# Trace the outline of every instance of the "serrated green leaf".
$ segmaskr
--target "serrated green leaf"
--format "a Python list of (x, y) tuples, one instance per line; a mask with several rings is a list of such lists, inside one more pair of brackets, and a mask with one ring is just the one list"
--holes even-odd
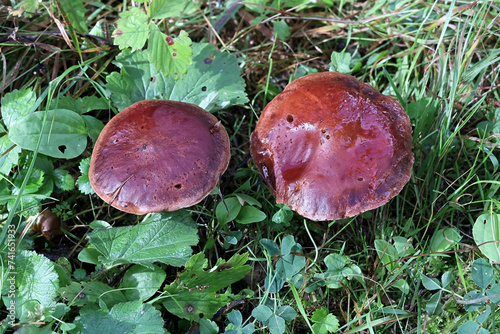
[(149, 22), (148, 16), (140, 9), (135, 7), (131, 7), (126, 11), (121, 13), (120, 18), (117, 22), (117, 29), (113, 32), (114, 42), (121, 49), (129, 47), (134, 51), (143, 48), (147, 40), (149, 32), (148, 24)]
[(108, 268), (123, 264), (131, 263), (140, 264), (151, 268), (152, 263), (159, 262), (175, 266), (183, 266), (188, 259), (192, 251), (190, 246), (197, 244), (198, 238), (196, 226), (189, 213), (183, 210), (172, 212), (164, 212), (151, 215), (137, 225), (132, 226), (93, 230), (89, 235), (90, 244), (102, 254), (101, 261)]
[(21, 148), (9, 140), (8, 134), (4, 136), (0, 137), (0, 173), (5, 175), (9, 174), (13, 167), (18, 164), (19, 153), (21, 152)]
[(161, 287), (166, 277), (166, 273), (159, 267), (155, 265), (152, 265), (153, 269), (138, 265), (134, 265), (127, 270), (122, 280), (120, 287), (124, 289), (124, 294), (127, 299), (131, 301), (136, 300), (145, 301), (155, 294)]
[(273, 25), (274, 31), (277, 36), (280, 40), (285, 41), (289, 38), (290, 34), (290, 28), (287, 23), (283, 20), (275, 20), (274, 22), (273, 20)]
[(490, 285), (494, 278), (494, 269), (488, 262), (481, 258), (474, 261), (472, 265), (471, 272), (471, 276), (475, 283), (482, 289), (486, 289)]
[(8, 290), (11, 286), (11, 282), (15, 282), (15, 312), (16, 318), (25, 321), (30, 321), (28, 305), (29, 301), (36, 301), (46, 309), (56, 306), (57, 292), (59, 288), (59, 280), (58, 275), (54, 268), (54, 264), (44, 256), (39, 255), (32, 251), (22, 251), (15, 256), (15, 272), (12, 272), (3, 277), (3, 288), (2, 292), (4, 305), (10, 305), (10, 300)]
[(64, 191), (70, 191), (74, 189), (75, 187), (75, 183), (72, 176), (69, 173), (69, 172), (61, 168), (58, 168), (53, 171), (54, 181), (56, 187)]
[(185, 265), (185, 270), (179, 274), (179, 280), (184, 287), (191, 288), (203, 286), (205, 291), (210, 292), (216, 292), (231, 285), (233, 283), (243, 279), (245, 275), (251, 271), (251, 267), (245, 264), (248, 260), (249, 256), (248, 253), (242, 254), (234, 254), (227, 262), (223, 259), (219, 258), (215, 266), (209, 270), (207, 270), (208, 262), (202, 253), (197, 254), (193, 255)]
[(148, 42), (148, 49), (149, 61), (165, 76), (171, 76), (175, 79), (182, 79), (187, 71), (187, 66), (192, 63), (191, 57), (193, 53), (191, 46), (192, 42), (185, 31), (181, 31), (178, 37), (175, 38), (169, 37), (162, 33), (155, 24), (151, 22), (150, 25), (150, 36)]
[(243, 206), (237, 216), (235, 220), (239, 223), (242, 224), (249, 224), (262, 221), (267, 217), (265, 213), (258, 209), (252, 206)]
[(231, 106), (245, 104), (248, 100), (245, 90), (245, 82), (240, 76), (240, 70), (236, 56), (215, 49), (214, 45), (203, 43), (193, 43), (193, 63), (188, 66), (188, 71), (183, 80), (175, 80), (171, 77), (166, 77), (158, 71), (154, 67), (149, 61), (147, 51), (131, 53), (128, 49), (118, 55), (114, 64), (121, 68), (121, 73), (115, 72), (106, 77), (107, 83), (106, 87), (111, 91), (111, 99), (116, 107), (121, 110), (138, 101), (149, 99), (163, 99), (180, 101), (204, 106), (205, 110), (211, 112)]
[(314, 323), (312, 327), (315, 334), (323, 334), (332, 333), (338, 330), (339, 326), (339, 322), (337, 318), (333, 314), (329, 314), (327, 309), (325, 307), (321, 307), (314, 312), (310, 320)]
[(155, 309), (153, 306), (139, 302), (127, 302), (115, 305), (110, 311), (96, 309), (87, 306), (81, 309), (79, 321), (82, 325), (82, 334), (106, 333), (135, 334), (164, 333), (164, 322), (162, 319), (160, 311)]
[(93, 194), (94, 192), (93, 188), (91, 187), (88, 175), (88, 171), (90, 166), (90, 157), (83, 159), (80, 162), (79, 167), (81, 174), (78, 178), (77, 180), (77, 184), (79, 191), (86, 195)]
[(42, 138), (40, 143), (39, 152), (46, 155), (57, 158), (69, 159), (77, 157), (85, 150), (87, 143), (87, 132), (84, 121), (81, 116), (72, 111), (64, 109), (48, 110), (43, 133), (41, 132), (45, 111), (39, 111), (24, 117), (13, 125), (10, 131), (9, 136), (10, 140), (18, 145), (22, 148), (32, 151), (36, 149), (37, 144), (40, 134)]
[(344, 73), (350, 73), (352, 69), (351, 68), (350, 63), (351, 65), (351, 59), (352, 57), (350, 53), (346, 52), (335, 52), (335, 51), (331, 54), (330, 71)]
[(473, 237), (476, 244), (484, 255), (491, 261), (496, 262), (500, 262), (500, 222), (499, 215), (495, 213), (486, 213), (479, 216), (474, 224), (473, 229)]
[(86, 9), (82, 0), (58, 0), (62, 8), (66, 14), (70, 22), (76, 30), (82, 33), (88, 33), (89, 31), (86, 23), (85, 18)]
[(28, 115), (29, 112), (35, 103), (36, 101), (36, 95), (34, 91), (27, 89), (22, 90), (15, 90), (9, 93), (5, 94), (1, 101), (1, 111), (2, 119), (5, 125), (8, 129), (19, 120)]
[(196, 11), (196, 7), (191, 0), (179, 0), (175, 1), (167, 0), (153, 0), (150, 7), (150, 15), (152, 19), (163, 19), (171, 17), (182, 17), (183, 15), (190, 14), (195, 11)]

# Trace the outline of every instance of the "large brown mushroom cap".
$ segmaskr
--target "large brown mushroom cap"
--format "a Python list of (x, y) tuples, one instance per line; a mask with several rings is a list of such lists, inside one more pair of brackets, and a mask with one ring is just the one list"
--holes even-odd
[(138, 102), (126, 108), (110, 120), (101, 133), (94, 147), (89, 172), (90, 183), (97, 194), (109, 204), (123, 211), (140, 215), (151, 212), (172, 211), (196, 204), (209, 194), (215, 187), (220, 175), (225, 171), (229, 163), (230, 153), (229, 139), (226, 130), (214, 116), (196, 105), (176, 101), (154, 100), (147, 100)]
[(409, 118), (399, 103), (391, 97), (383, 95), (368, 85), (360, 82), (350, 75), (332, 72), (307, 75), (294, 81), (280, 94), (266, 106), (251, 137), (251, 154), (277, 202), (286, 204), (303, 216), (314, 220), (332, 220), (350, 217), (382, 205), (398, 194), (409, 179), (414, 159), (412, 152), (412, 133)]

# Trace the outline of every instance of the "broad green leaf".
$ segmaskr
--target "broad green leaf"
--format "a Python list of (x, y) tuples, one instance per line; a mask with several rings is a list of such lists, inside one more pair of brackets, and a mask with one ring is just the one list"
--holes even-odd
[(474, 224), (473, 229), (473, 237), (476, 244), (484, 255), (492, 262), (500, 262), (500, 222), (499, 215), (495, 213), (486, 213), (479, 216)]
[(164, 333), (164, 322), (161, 316), (161, 312), (150, 305), (139, 302), (126, 302), (115, 305), (110, 311), (102, 310), (87, 306), (81, 309), (79, 321), (82, 326), (82, 334), (106, 333), (135, 334)]
[(82, 115), (83, 120), (84, 119), (88, 134), (94, 143), (95, 143), (100, 133), (104, 127), (104, 124), (98, 119), (92, 116), (88, 115)]
[(173, 212), (167, 212), (159, 213), (148, 216), (139, 225), (95, 230), (89, 234), (90, 244), (103, 255), (99, 259), (108, 268), (123, 264), (131, 263), (140, 264), (152, 268), (151, 263), (159, 262), (175, 266), (183, 266), (193, 251), (190, 246), (195, 245), (198, 241), (197, 229), (189, 213), (183, 210)]
[(252, 310), (252, 316), (256, 318), (258, 320), (264, 323), (268, 321), (271, 317), (273, 314), (272, 310), (267, 306), (265, 305), (260, 305), (258, 306)]
[(478, 329), (481, 327), (477, 323), (469, 320), (460, 326), (457, 331), (457, 334), (465, 334), (478, 333)]
[[(485, 297), (485, 293), (478, 290), (476, 290), (468, 293), (464, 296), (463, 300), (466, 301), (474, 301), (481, 298)], [(476, 311), (481, 308), (485, 305), (485, 301), (481, 299), (481, 301), (474, 302), (467, 304), (464, 305), (464, 309), (468, 312), (472, 312)]]
[(450, 249), (457, 243), (461, 240), (460, 233), (454, 228), (444, 228), (435, 232), (435, 233), (430, 245), (430, 252), (442, 252), (446, 251)]
[(472, 265), (471, 272), (471, 276), (475, 283), (482, 289), (486, 289), (490, 285), (494, 278), (494, 269), (488, 262), (481, 258), (474, 261)]
[(430, 298), (426, 305), (426, 312), (430, 315), (436, 315), (441, 313), (441, 306), (442, 308), (441, 302), (442, 290), (439, 290), (439, 291), (433, 294)]
[(290, 222), (293, 217), (293, 213), (289, 207), (285, 205), (281, 208), (272, 216), (272, 221), (277, 224), (286, 224)]
[(42, 136), (39, 149), (40, 153), (53, 157), (58, 158), (70, 159), (78, 156), (85, 150), (87, 143), (87, 130), (84, 122), (81, 116), (72, 111), (64, 109), (48, 110), (43, 133), (41, 131), (45, 111), (39, 111), (24, 117), (12, 126), (9, 136), (10, 140), (18, 145), (22, 148), (32, 151), (36, 149), (38, 138)]
[(82, 291), (86, 298), (88, 303), (97, 303), (100, 305), (105, 305), (108, 309), (119, 303), (128, 301), (127, 300), (122, 291), (113, 288), (102, 282), (95, 281), (88, 284), (83, 285), (84, 290)]
[(287, 321), (291, 321), (295, 318), (297, 313), (296, 312), (291, 306), (286, 305), (279, 308), (276, 314), (282, 318)]
[(109, 103), (106, 99), (95, 96), (87, 96), (75, 99), (69, 96), (62, 96), (50, 102), (50, 109), (67, 109), (75, 112), (79, 114), (83, 114), (93, 110), (101, 110), (109, 108)]
[[(496, 284), (492, 284), (490, 288), (485, 291), (485, 292), (487, 296), (500, 295), (500, 283), (494, 283)], [(500, 302), (500, 297), (496, 297), (491, 299), (491, 302), (495, 304), (499, 304)]]
[(398, 236), (394, 236), (396, 237), (393, 237), (394, 245), (400, 257), (404, 257), (412, 255), (415, 251), (413, 246), (411, 243), (410, 239)]
[(150, 37), (148, 41), (148, 50), (149, 60), (154, 66), (158, 70), (165, 76), (170, 76), (177, 80), (178, 79), (182, 79), (187, 71), (187, 66), (192, 63), (191, 57), (193, 53), (191, 46), (192, 42), (185, 31), (181, 31), (179, 36), (174, 38), (168, 37), (163, 33), (159, 29), (152, 21), (150, 24)]
[(442, 289), (442, 288), (439, 281), (435, 278), (430, 278), (423, 274), (420, 275), (423, 286), (428, 290), (432, 291)]
[(290, 28), (287, 23), (283, 20), (275, 20), (274, 22), (273, 20), (273, 25), (274, 31), (278, 38), (283, 41), (287, 41), (290, 35)]
[(116, 23), (118, 28), (113, 32), (114, 42), (121, 49), (129, 47), (134, 51), (143, 48), (147, 40), (149, 32), (148, 23), (149, 20), (147, 15), (140, 9), (136, 7), (131, 7), (126, 11), (121, 13), (120, 18)]
[(171, 17), (181, 17), (186, 14), (190, 14), (196, 11), (196, 7), (191, 0), (178, 0), (174, 1), (170, 0), (153, 0), (150, 7), (150, 17), (153, 19), (163, 19)]
[(314, 312), (310, 320), (314, 323), (312, 327), (315, 334), (323, 334), (332, 333), (338, 330), (339, 326), (339, 322), (337, 318), (333, 314), (329, 314), (327, 307), (321, 307)]
[(217, 219), (220, 224), (226, 224), (237, 217), (242, 207), (241, 203), (239, 202), (237, 198), (233, 197), (229, 197), (220, 202), (219, 203), (216, 208), (216, 215)]
[(476, 317), (476, 321), (481, 324), (487, 320), (491, 313), (491, 309), (490, 305), (486, 305), (485, 310)]
[(442, 285), (443, 288), (447, 288), (448, 286), (453, 280), (454, 279), (452, 271), (447, 271), (442, 275), (441, 279)]
[(5, 94), (1, 101), (1, 111), (2, 119), (7, 129), (10, 129), (12, 125), (22, 118), (28, 115), (29, 112), (35, 103), (36, 101), (36, 96), (35, 92), (28, 89), (22, 90), (15, 90), (9, 93)]
[(14, 166), (18, 164), (18, 159), (20, 151), (21, 153), (21, 148), (9, 140), (8, 134), (0, 137), (0, 174), (8, 175)]
[(237, 327), (241, 327), (243, 320), (241, 312), (237, 310), (233, 310), (228, 314), (227, 315), (228, 320), (235, 326)]
[(266, 218), (266, 214), (260, 210), (252, 206), (243, 206), (237, 216), (235, 220), (239, 223), (242, 224), (249, 224), (262, 221)]
[(106, 87), (111, 91), (111, 99), (116, 107), (121, 110), (138, 101), (149, 99), (163, 99), (180, 101), (200, 105), (204, 105), (204, 109), (211, 112), (234, 105), (241, 105), (249, 101), (245, 92), (245, 82), (240, 76), (240, 68), (235, 56), (215, 49), (214, 45), (203, 43), (193, 43), (193, 63), (188, 66), (188, 71), (183, 80), (175, 80), (171, 77), (166, 77), (149, 62), (147, 51), (140, 51), (132, 53), (128, 50), (125, 50), (117, 56), (114, 64), (121, 68), (121, 73), (114, 72), (106, 77), (107, 83)]
[(200, 333), (207, 334), (215, 334), (219, 333), (219, 328), (215, 322), (208, 319), (202, 318), (201, 317), (199, 325), (200, 324), (199, 329), (200, 327)]
[(245, 264), (248, 260), (250, 254), (246, 253), (241, 255), (237, 254), (233, 255), (227, 262), (220, 257), (213, 268), (208, 269), (208, 260), (204, 258), (203, 253), (199, 253), (192, 256), (186, 264), (183, 272), (179, 274), (178, 278), (183, 287), (192, 288), (204, 286), (203, 290), (209, 292), (216, 292), (231, 285), (231, 284), (243, 279), (245, 275), (251, 271), (251, 267)]
[(165, 291), (168, 292), (163, 296), (166, 297), (171, 296), (163, 301), (163, 305), (169, 312), (181, 318), (192, 321), (199, 321), (200, 314), (203, 314), (203, 317), (210, 319), (217, 311), (220, 308), (232, 301), (241, 298), (241, 295), (223, 294), (218, 294), (214, 292), (209, 292), (198, 289), (190, 289), (180, 288), (177, 286), (172, 285), (166, 287)]
[(166, 277), (166, 272), (154, 264), (152, 269), (139, 265), (134, 265), (127, 270), (121, 283), (120, 287), (125, 289), (124, 294), (128, 300), (132, 301), (133, 300), (145, 301), (155, 294), (161, 287)]
[(280, 334), (284, 333), (285, 329), (285, 320), (279, 316), (278, 315), (274, 315), (268, 320), (267, 325), (269, 328), (271, 334)]
[(56, 305), (57, 292), (59, 288), (59, 278), (54, 268), (54, 264), (44, 256), (39, 255), (32, 251), (22, 251), (15, 256), (15, 271), (10, 271), (7, 275), (3, 277), (3, 288), (2, 292), (4, 305), (10, 305), (9, 290), (15, 281), (15, 310), (16, 318), (25, 321), (30, 321), (29, 308), (28, 303), (33, 301), (45, 308), (50, 308)]
[(87, 10), (86, 9), (82, 0), (58, 0), (62, 8), (68, 17), (69, 21), (78, 32), (85, 33), (89, 32), (85, 19), (85, 14)]
[(275, 255), (280, 253), (280, 250), (278, 246), (275, 241), (268, 239), (262, 238), (264, 239), (260, 239), (259, 242), (266, 250), (271, 256), (275, 256)]
[(88, 175), (88, 171), (90, 166), (90, 157), (88, 158), (82, 159), (80, 162), (79, 167), (81, 174), (78, 178), (77, 183), (78, 188), (82, 193), (87, 195), (95, 193), (90, 184), (90, 183)]
[(57, 188), (64, 191), (70, 191), (74, 189), (75, 187), (75, 183), (72, 176), (69, 173), (69, 172), (61, 168), (58, 168), (53, 171), (54, 178), (54, 182)]
[(394, 269), (398, 266), (399, 255), (395, 247), (386, 241), (385, 240), (377, 239), (374, 243), (378, 255), (382, 262), (386, 267), (390, 271)]

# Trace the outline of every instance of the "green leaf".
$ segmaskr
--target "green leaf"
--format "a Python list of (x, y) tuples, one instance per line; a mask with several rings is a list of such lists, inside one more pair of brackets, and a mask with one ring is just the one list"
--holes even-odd
[(241, 327), (243, 320), (241, 312), (237, 310), (233, 310), (228, 314), (227, 315), (228, 320), (235, 326), (237, 327)]
[(420, 275), (422, 283), (425, 288), (430, 291), (442, 289), (442, 288), (439, 281), (435, 278), (430, 278), (423, 274)]
[(284, 333), (285, 329), (285, 320), (279, 316), (277, 315), (272, 315), (267, 324), (268, 326), (271, 334), (280, 334)]
[(95, 143), (100, 133), (104, 127), (104, 124), (98, 119), (92, 116), (86, 115), (82, 115), (83, 120), (84, 119), (88, 134), (94, 143)]
[(127, 300), (122, 292), (122, 291), (113, 288), (102, 282), (96, 281), (89, 283), (91, 284), (84, 283), (80, 283), (73, 281), (70, 285), (60, 288), (60, 294), (64, 299), (72, 302), (71, 305), (81, 307), (85, 305), (93, 305), (97, 304), (104, 306), (108, 309), (119, 303), (127, 302)]
[(15, 90), (9, 93), (5, 94), (1, 101), (1, 111), (2, 119), (7, 129), (10, 129), (12, 125), (22, 118), (28, 115), (31, 109), (36, 101), (36, 95), (34, 91), (27, 89), (22, 90)]
[(164, 322), (161, 316), (161, 312), (150, 305), (139, 302), (128, 302), (115, 305), (110, 311), (96, 309), (88, 306), (81, 309), (79, 321), (82, 325), (82, 334), (105, 333), (135, 334), (164, 333)]
[(280, 40), (285, 41), (289, 38), (290, 34), (290, 28), (284, 20), (277, 20), (273, 21), (273, 27), (275, 32)]
[(209, 270), (207, 270), (208, 262), (204, 257), (203, 253), (199, 253), (192, 256), (186, 264), (185, 269), (178, 277), (182, 285), (187, 288), (204, 287), (204, 290), (210, 292), (216, 292), (231, 285), (233, 283), (243, 279), (245, 275), (251, 271), (251, 267), (245, 264), (248, 260), (250, 254), (246, 253), (241, 255), (237, 254), (233, 255), (227, 262), (223, 259), (219, 258), (215, 266)]
[[(500, 283), (494, 283), (496, 284), (492, 284), (490, 288), (485, 291), (487, 296), (500, 295)], [(491, 302), (495, 304), (499, 304), (500, 302), (500, 297), (496, 297), (491, 299)]]
[(238, 65), (238, 61), (235, 56), (215, 49), (214, 45), (203, 43), (194, 43), (192, 47), (193, 51), (193, 63), (188, 66), (188, 71), (183, 80), (175, 80), (171, 77), (166, 77), (158, 71), (154, 67), (149, 61), (147, 51), (130, 53), (129, 49), (125, 50), (117, 56), (114, 64), (121, 68), (121, 73), (115, 72), (107, 76), (107, 89), (111, 91), (111, 99), (116, 107), (121, 110), (138, 101), (149, 99), (163, 99), (180, 101), (198, 105), (211, 112), (231, 106), (245, 104), (248, 100), (245, 90), (245, 82), (240, 76), (240, 69)]
[(476, 321), (481, 324), (486, 321), (491, 314), (491, 309), (490, 305), (486, 305), (485, 310), (476, 317)]
[(219, 203), (216, 208), (216, 215), (217, 219), (220, 224), (226, 224), (237, 217), (242, 207), (241, 203), (239, 202), (237, 198), (233, 197), (229, 197), (220, 202)]
[(471, 272), (471, 276), (475, 283), (482, 289), (486, 289), (490, 285), (494, 278), (494, 269), (488, 262), (481, 258), (474, 261), (472, 265)]
[(153, 265), (153, 270), (140, 265), (134, 265), (128, 269), (124, 276), (120, 287), (125, 289), (124, 293), (127, 299), (131, 301), (134, 300), (145, 301), (155, 294), (157, 290), (159, 290), (163, 283), (166, 277), (166, 273), (160, 267)]
[(207, 334), (215, 334), (219, 333), (219, 328), (215, 322), (208, 319), (202, 318), (200, 320), (200, 333)]
[(473, 237), (476, 244), (484, 255), (492, 262), (500, 262), (500, 224), (499, 215), (495, 213), (487, 213), (479, 216), (474, 224), (473, 229)]
[(295, 318), (297, 314), (295, 310), (290, 306), (286, 305), (279, 308), (276, 314), (282, 318), (287, 321), (291, 321)]
[(321, 307), (314, 312), (310, 320), (314, 323), (312, 327), (315, 334), (325, 334), (337, 331), (339, 327), (339, 322), (336, 316), (328, 313), (328, 309), (325, 307)]
[(340, 52), (342, 53), (336, 52), (335, 51), (331, 54), (330, 71), (344, 73), (351, 73), (352, 70), (350, 65), (352, 57), (350, 53), (346, 52)]
[(75, 187), (75, 183), (72, 176), (69, 173), (69, 172), (61, 168), (58, 168), (53, 171), (54, 181), (56, 187), (64, 191), (70, 191), (74, 189)]
[(183, 210), (173, 212), (166, 212), (154, 214), (146, 217), (142, 222), (135, 226), (119, 227), (108, 229), (100, 229), (92, 231), (89, 235), (89, 242), (103, 255), (100, 259), (104, 265), (108, 268), (123, 264), (131, 263), (140, 264), (152, 268), (151, 264), (156, 261), (174, 266), (182, 266), (188, 259), (192, 251), (190, 246), (195, 245), (198, 241), (197, 228), (189, 213)]
[(56, 303), (57, 294), (59, 287), (59, 280), (58, 275), (54, 268), (54, 263), (47, 259), (45, 256), (39, 255), (32, 251), (22, 251), (15, 256), (15, 271), (12, 271), (3, 277), (3, 288), (2, 292), (4, 305), (10, 305), (10, 300), (8, 291), (11, 286), (11, 282), (15, 282), (15, 310), (16, 318), (25, 321), (30, 321), (29, 307), (28, 302), (35, 301), (44, 308), (48, 308), (55, 307)]
[(127, 11), (120, 13), (120, 19), (116, 21), (117, 29), (113, 32), (114, 42), (121, 49), (129, 47), (134, 51), (143, 48), (147, 40), (149, 31), (148, 26), (149, 18), (141, 9), (134, 7), (130, 7)]
[(9, 174), (13, 167), (18, 164), (18, 159), (20, 151), (21, 153), (21, 148), (10, 141), (8, 135), (3, 135), (5, 136), (0, 137), (0, 173), (5, 175)]
[(398, 266), (398, 262), (393, 262), (399, 260), (399, 256), (397, 251), (395, 247), (386, 241), (385, 240), (377, 239), (374, 243), (378, 255), (384, 265), (386, 265), (387, 269), (390, 271), (394, 269)]
[(187, 66), (192, 63), (191, 57), (193, 53), (191, 46), (192, 42), (185, 31), (181, 31), (179, 36), (175, 38), (169, 37), (162, 33), (155, 24), (151, 22), (150, 27), (151, 34), (148, 43), (148, 47), (149, 61), (166, 77), (171, 76), (175, 79), (182, 79), (187, 71)]
[(196, 11), (196, 7), (191, 0), (179, 0), (175, 1), (167, 0), (153, 0), (150, 7), (150, 17), (153, 19), (163, 19), (171, 17), (181, 17), (187, 14), (190, 14)]
[(64, 109), (48, 110), (43, 133), (41, 131), (45, 111), (39, 111), (24, 117), (12, 126), (9, 136), (10, 140), (23, 148), (32, 151), (36, 149), (38, 138), (42, 136), (39, 149), (40, 153), (53, 157), (58, 158), (70, 159), (78, 156), (85, 150), (87, 143), (87, 131), (82, 117), (76, 113), (72, 111)]
[(440, 304), (442, 294), (442, 290), (439, 290), (439, 291), (433, 294), (429, 300), (426, 305), (426, 312), (430, 315), (436, 315), (440, 313), (441, 313), (441, 302)]
[(85, 18), (86, 9), (82, 0), (59, 0), (62, 8), (66, 14), (70, 22), (77, 31), (83, 33), (88, 33), (89, 31), (86, 23)]
[(242, 224), (249, 224), (262, 221), (266, 218), (266, 214), (260, 210), (252, 206), (243, 206), (237, 216), (235, 220), (239, 223)]
[(264, 323), (265, 323), (270, 319), (273, 314), (272, 310), (267, 306), (261, 304), (252, 310), (252, 316), (256, 318), (258, 320)]
[(62, 96), (50, 102), (50, 109), (67, 109), (75, 112), (79, 114), (83, 114), (93, 110), (100, 110), (109, 108), (109, 102), (104, 98), (99, 97), (95, 96), (87, 96), (75, 99), (69, 96)]
[[(466, 301), (472, 301), (485, 297), (485, 293), (484, 293), (480, 291), (476, 290), (468, 293), (464, 296), (463, 300)], [(468, 312), (472, 312), (476, 311), (481, 308), (485, 305), (485, 301), (483, 300), (481, 301), (474, 302), (467, 304), (464, 305), (464, 309)]]
[(444, 228), (437, 231), (436, 232), (431, 242), (430, 247), (430, 252), (442, 252), (446, 251), (450, 249), (457, 243), (461, 240), (461, 236), (457, 229), (453, 228)]
[(88, 175), (88, 171), (90, 166), (90, 157), (87, 158), (83, 159), (80, 162), (79, 167), (81, 174), (78, 178), (77, 183), (78, 188), (80, 192), (87, 195), (95, 193), (90, 184), (90, 183)]
[(279, 209), (272, 217), (272, 221), (277, 224), (286, 224), (290, 222), (293, 217), (293, 213), (289, 207), (285, 205), (284, 207)]

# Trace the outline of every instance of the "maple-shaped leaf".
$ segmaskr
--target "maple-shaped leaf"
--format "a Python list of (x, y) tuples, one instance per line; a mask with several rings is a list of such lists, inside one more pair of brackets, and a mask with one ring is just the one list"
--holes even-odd
[(191, 57), (193, 53), (191, 47), (192, 42), (185, 31), (181, 31), (178, 37), (173, 38), (162, 33), (156, 25), (151, 22), (150, 25), (150, 36), (148, 44), (149, 61), (165, 76), (171, 76), (175, 79), (182, 79), (187, 70), (187, 66), (192, 63)]
[(114, 42), (121, 49), (129, 47), (133, 50), (142, 49), (147, 41), (149, 32), (148, 26), (149, 18), (143, 11), (136, 7), (132, 7), (120, 14), (120, 18), (117, 22), (117, 29), (113, 32)]

